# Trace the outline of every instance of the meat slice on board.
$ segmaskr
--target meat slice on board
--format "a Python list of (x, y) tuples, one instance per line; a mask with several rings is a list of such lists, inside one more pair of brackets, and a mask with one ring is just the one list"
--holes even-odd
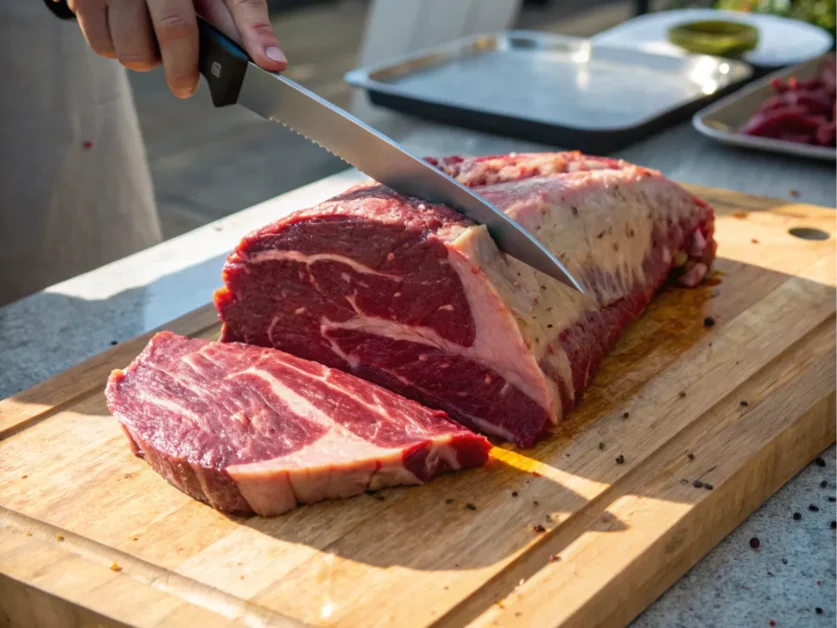
[(113, 371), (105, 391), (109, 408), (121, 423), (135, 453), (173, 485), (193, 497), (224, 511), (277, 515), (303, 503), (349, 496), (388, 486), (424, 483), (444, 471), (481, 466), (488, 460), (489, 442), (449, 419), (444, 412), (430, 410), (414, 402), (348, 374), (271, 349), (190, 339), (166, 331), (155, 335), (141, 354), (126, 369)]
[(585, 296), (499, 252), (487, 231), (447, 207), (401, 196), (374, 183), (356, 187), (320, 205), (294, 213), (246, 236), (227, 260), (215, 302), (224, 323), (223, 340), (272, 347), (346, 371), (444, 411), (468, 427), (529, 447), (574, 406), (628, 323), (642, 311), (669, 276), (689, 286), (699, 283), (715, 258), (714, 213), (709, 206), (657, 172), (617, 160), (588, 157), (576, 152), (430, 160), (498, 206), (552, 250), (585, 286)]

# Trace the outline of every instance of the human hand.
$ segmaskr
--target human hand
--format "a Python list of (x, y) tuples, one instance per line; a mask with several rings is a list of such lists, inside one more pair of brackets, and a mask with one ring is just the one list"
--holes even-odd
[(126, 68), (138, 71), (150, 71), (162, 63), (169, 88), (178, 98), (187, 98), (193, 94), (198, 84), (198, 47), (199, 37), (196, 15), (200, 16), (230, 38), (241, 45), (255, 63), (267, 70), (277, 72), (286, 68), (286, 60), (269, 20), (266, 0), (69, 0), (68, 5), (75, 14), (84, 35), (91, 48), (101, 56), (118, 59)]

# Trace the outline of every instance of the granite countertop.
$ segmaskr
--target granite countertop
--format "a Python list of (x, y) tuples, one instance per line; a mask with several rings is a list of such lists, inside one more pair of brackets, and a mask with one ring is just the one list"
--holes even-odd
[[(240, 212), (162, 244), (0, 308), (0, 398), (8, 397), (112, 346), (154, 328), (207, 303), (219, 284), (222, 262), (242, 234), (271, 220), (278, 214), (311, 205), (341, 191), (363, 177), (349, 170)], [(833, 446), (823, 453), (819, 464), (812, 463), (753, 514), (634, 622), (635, 627), (751, 626), (834, 626), (837, 619), (837, 572), (835, 568), (835, 502), (835, 450)], [(687, 125), (681, 125), (621, 152), (618, 156), (662, 171), (676, 180), (835, 207), (834, 165), (735, 150), (715, 144), (698, 135)], [(412, 150), (421, 154), (482, 154), (556, 149), (457, 129), (401, 121), (398, 137)], [(752, 549), (750, 539), (759, 538), (759, 549)]]

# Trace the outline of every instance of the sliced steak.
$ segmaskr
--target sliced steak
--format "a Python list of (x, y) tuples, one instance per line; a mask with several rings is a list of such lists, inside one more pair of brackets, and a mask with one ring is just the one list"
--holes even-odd
[(350, 496), (387, 486), (422, 483), (445, 471), (480, 466), (486, 462), (490, 445), (484, 437), (473, 434), (448, 418), (444, 412), (429, 410), (414, 402), (348, 374), (271, 349), (185, 338), (166, 331), (156, 335), (127, 369), (113, 371), (106, 388), (107, 405), (121, 423), (135, 454), (143, 458), (174, 487), (223, 511), (277, 515), (294, 507), (298, 503)]
[(318, 206), (292, 214), (246, 236), (228, 258), (215, 302), (224, 323), (223, 340), (273, 347), (355, 374), (445, 412), (467, 426), (529, 447), (574, 406), (628, 323), (637, 316), (672, 273), (688, 286), (700, 282), (715, 257), (713, 209), (657, 172), (612, 159), (592, 158), (574, 152), (445, 159), (433, 162), (505, 211), (555, 253), (585, 286), (585, 296), (499, 252), (484, 226), (477, 226), (447, 207), (401, 196), (376, 184), (358, 186)]

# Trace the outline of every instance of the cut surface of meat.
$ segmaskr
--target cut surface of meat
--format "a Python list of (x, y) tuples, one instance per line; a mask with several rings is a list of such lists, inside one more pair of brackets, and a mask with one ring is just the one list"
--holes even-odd
[(505, 438), (523, 447), (532, 445), (573, 408), (627, 325), (644, 309), (668, 277), (675, 276), (683, 285), (697, 285), (707, 273), (715, 255), (713, 208), (655, 171), (611, 159), (572, 153), (506, 155), (474, 158), (452, 157), (430, 161), (498, 206), (557, 255), (584, 287), (584, 295), (500, 252), (486, 230), (446, 207), (406, 197), (374, 183), (358, 186), (313, 208), (301, 210), (247, 235), (228, 258), (215, 302), (224, 324), (222, 340), (272, 347), (354, 374), (445, 412), (468, 427)]
[(491, 444), (453, 421), (442, 411), (435, 411), (351, 375), (271, 349), (187, 338), (168, 332), (157, 333), (128, 368), (112, 372), (106, 390), (107, 405), (120, 422), (136, 455), (145, 459), (159, 474), (180, 490), (223, 511), (278, 515), (301, 503), (350, 496), (388, 486), (423, 483), (444, 471), (481, 466), (486, 462)]

